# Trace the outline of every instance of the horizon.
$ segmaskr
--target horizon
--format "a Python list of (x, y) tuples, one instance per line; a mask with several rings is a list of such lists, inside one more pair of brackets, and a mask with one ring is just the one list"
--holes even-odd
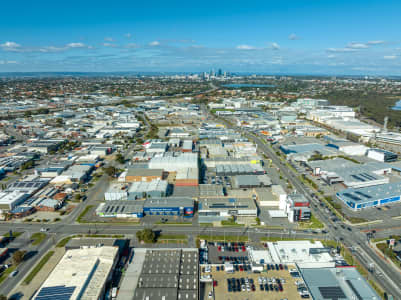
[(334, 3), (312, 3), (308, 1), (291, 1), (285, 4), (272, 1), (256, 1), (236, 6), (226, 0), (217, 2), (207, 1), (195, 5), (182, 1), (143, 3), (124, 1), (112, 7), (105, 1), (70, 1), (68, 5), (44, 0), (39, 4), (28, 1), (3, 3), (4, 11), (11, 12), (0, 19), (0, 73), (21, 72), (115, 72), (197, 73), (209, 70), (215, 66), (231, 72), (253, 74), (299, 74), (337, 76), (401, 76), (401, 40), (397, 29), (401, 26), (397, 11), (401, 10), (401, 3), (393, 0), (385, 2), (356, 0), (351, 2), (342, 0)]

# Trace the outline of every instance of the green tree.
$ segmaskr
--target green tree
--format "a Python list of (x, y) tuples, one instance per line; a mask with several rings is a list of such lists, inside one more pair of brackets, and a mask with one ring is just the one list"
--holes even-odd
[(125, 163), (125, 159), (123, 155), (120, 153), (119, 152), (116, 156), (116, 161), (121, 164), (124, 164)]
[(3, 295), (0, 295), (0, 300), (7, 300), (8, 299), (7, 296)]
[(113, 166), (109, 166), (105, 168), (104, 167), (104, 171), (108, 176), (112, 177), (116, 175), (118, 171), (117, 168), (116, 168)]
[(24, 257), (26, 253), (26, 251), (18, 250), (15, 252), (14, 252), (12, 257), (15, 264), (17, 265), (21, 263), (24, 259)]
[(150, 229), (144, 229), (140, 231), (137, 231), (136, 236), (139, 241), (142, 241), (146, 243), (155, 243), (156, 241), (156, 235), (154, 231)]

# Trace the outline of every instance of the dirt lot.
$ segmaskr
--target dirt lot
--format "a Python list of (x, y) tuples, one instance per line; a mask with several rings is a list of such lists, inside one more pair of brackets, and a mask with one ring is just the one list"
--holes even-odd
[[(272, 300), (278, 300), (285, 299), (294, 300), (301, 299), (294, 281), (301, 279), (291, 277), (288, 270), (282, 270), (276, 271), (269, 270), (258, 274), (249, 272), (236, 272), (229, 274), (224, 271), (216, 271), (216, 267), (213, 267), (211, 273), (202, 273), (202, 275), (206, 274), (210, 274), (215, 281), (217, 281), (217, 286), (214, 287), (214, 300), (249, 300), (253, 299), (258, 300), (263, 300), (267, 299)], [(227, 282), (227, 278), (253, 278), (256, 289), (255, 291), (228, 292)], [(261, 291), (259, 286), (258, 279), (259, 277), (276, 278), (284, 279), (283, 288), (283, 292), (275, 291)], [(209, 299), (208, 293), (203, 293), (203, 299)], [(288, 269), (295, 268), (289, 265)]]

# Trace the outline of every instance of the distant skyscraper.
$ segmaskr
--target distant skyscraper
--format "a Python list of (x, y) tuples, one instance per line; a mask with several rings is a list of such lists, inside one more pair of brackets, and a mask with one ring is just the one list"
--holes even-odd
[(222, 69), (218, 69), (218, 71), (217, 76), (220, 77), (222, 76)]

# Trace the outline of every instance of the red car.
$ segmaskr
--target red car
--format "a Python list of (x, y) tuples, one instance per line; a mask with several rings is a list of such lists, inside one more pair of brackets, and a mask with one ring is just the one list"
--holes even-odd
[(218, 250), (220, 253), (221, 249), (221, 246), (218, 246)]
[(213, 281), (213, 285), (215, 288), (218, 284), (216, 280)]

